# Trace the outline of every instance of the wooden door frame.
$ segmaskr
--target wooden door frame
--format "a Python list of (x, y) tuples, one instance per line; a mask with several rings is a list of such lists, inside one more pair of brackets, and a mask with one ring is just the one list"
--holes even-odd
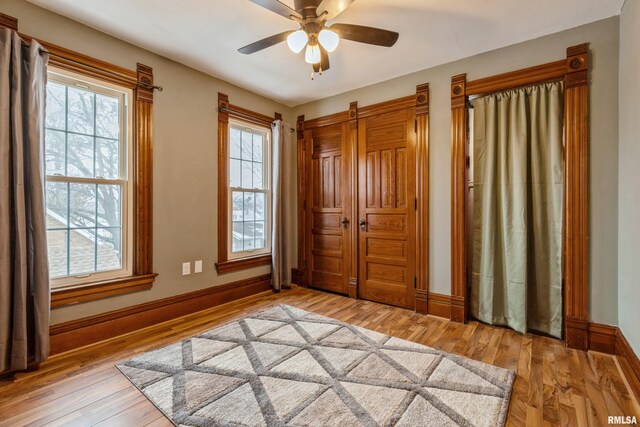
[(568, 47), (565, 59), (533, 67), (468, 82), (464, 73), (451, 78), (451, 117), (452, 123), (451, 164), (452, 171), (451, 180), (451, 320), (464, 323), (469, 317), (469, 299), (467, 295), (467, 237), (465, 231), (467, 178), (467, 104), (470, 96), (479, 96), (520, 87), (554, 81), (564, 81), (564, 150), (565, 166), (563, 238), (564, 328), (565, 341), (569, 347), (584, 350), (588, 349), (588, 325), (587, 321), (588, 299), (587, 288), (588, 238), (588, 103), (589, 43)]
[[(297, 117), (297, 165), (298, 171), (297, 196), (298, 236), (298, 268), (292, 270), (293, 281), (302, 286), (307, 286), (307, 246), (306, 229), (309, 225), (307, 215), (307, 182), (309, 178), (306, 147), (306, 134), (312, 128), (348, 122), (347, 142), (352, 166), (350, 170), (351, 178), (350, 192), (357, 195), (358, 183), (357, 157), (358, 153), (358, 120), (367, 117), (404, 108), (416, 107), (415, 131), (416, 135), (416, 250), (415, 310), (420, 313), (427, 314), (428, 306), (429, 274), (429, 84), (417, 85), (415, 94), (400, 98), (359, 108), (357, 102), (351, 102), (348, 110), (306, 121), (304, 114)], [(358, 298), (358, 229), (352, 225), (351, 232), (352, 249), (350, 258), (351, 264), (349, 282), (349, 297)], [(358, 197), (352, 197), (349, 220), (355, 226), (358, 216)]]

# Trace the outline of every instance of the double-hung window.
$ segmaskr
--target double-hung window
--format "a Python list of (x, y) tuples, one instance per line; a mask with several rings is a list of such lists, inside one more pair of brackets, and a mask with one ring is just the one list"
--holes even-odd
[(229, 260), (269, 253), (271, 249), (270, 228), (270, 206), (271, 202), (270, 183), (270, 129), (252, 125), (239, 121), (232, 120), (229, 124), (229, 157), (228, 169), (229, 173), (228, 204), (229, 213), (228, 256)]
[(132, 120), (131, 109), (127, 107), (133, 94), (130, 90), (54, 69), (48, 73), (45, 130), (46, 188), (46, 217), (50, 275), (52, 288), (72, 286), (129, 276), (132, 274), (132, 180), (130, 176), (131, 143), (130, 126)]

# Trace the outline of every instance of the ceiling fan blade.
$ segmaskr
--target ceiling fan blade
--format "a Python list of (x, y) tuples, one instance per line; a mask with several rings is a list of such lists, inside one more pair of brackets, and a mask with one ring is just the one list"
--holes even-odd
[(316, 11), (317, 16), (321, 16), (325, 12), (327, 13), (326, 20), (330, 20), (334, 18), (345, 10), (354, 0), (322, 0), (322, 1), (317, 8)]
[(331, 25), (330, 29), (336, 32), (343, 39), (380, 46), (389, 47), (393, 46), (396, 42), (399, 36), (397, 32), (390, 31), (377, 28), (348, 24), (337, 24)]
[(303, 19), (302, 15), (295, 11), (285, 4), (277, 0), (249, 0), (254, 3), (261, 6), (282, 16), (290, 20), (292, 15), (293, 16), (299, 19)]
[(289, 34), (293, 33), (295, 31), (291, 30), (274, 35), (255, 42), (238, 49), (239, 52), (245, 54), (251, 54), (285, 41)]
[(318, 47), (320, 47), (321, 55), (321, 59), (319, 63), (313, 64), (313, 69), (317, 74), (321, 68), (323, 72), (329, 69), (330, 67), (329, 56), (327, 51), (321, 46)]

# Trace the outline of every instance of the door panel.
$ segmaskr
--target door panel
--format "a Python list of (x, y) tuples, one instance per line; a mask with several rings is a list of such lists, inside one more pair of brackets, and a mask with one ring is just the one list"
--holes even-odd
[(362, 298), (414, 309), (415, 245), (415, 134), (414, 130), (415, 108), (409, 108), (363, 118), (358, 121), (359, 202), (359, 220), (365, 220), (359, 234), (359, 294)]
[(308, 191), (308, 222), (311, 226), (308, 237), (309, 245), (306, 259), (308, 260), (307, 281), (310, 286), (341, 293), (348, 294), (349, 266), (349, 259), (351, 248), (351, 240), (348, 225), (346, 227), (340, 222), (349, 216), (343, 207), (350, 206), (350, 192), (343, 189), (349, 188), (347, 182), (349, 166), (347, 162), (346, 125), (335, 124), (306, 131), (307, 149), (309, 156), (311, 176)]

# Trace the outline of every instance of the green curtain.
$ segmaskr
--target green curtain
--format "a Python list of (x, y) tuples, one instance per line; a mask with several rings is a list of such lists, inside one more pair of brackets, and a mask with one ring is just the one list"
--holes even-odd
[(508, 326), (524, 334), (528, 329), (562, 337), (562, 235), (563, 209), (563, 83), (557, 82), (494, 94), (473, 100), (473, 243), (471, 308), (473, 316), (486, 323)]

